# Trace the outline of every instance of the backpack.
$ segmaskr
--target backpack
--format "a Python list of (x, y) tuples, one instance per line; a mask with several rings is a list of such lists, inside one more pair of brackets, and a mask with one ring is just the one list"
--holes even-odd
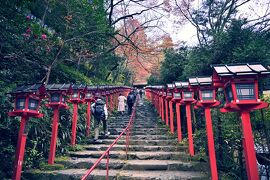
[(133, 94), (129, 94), (127, 97), (127, 103), (129, 104), (133, 103)]
[(94, 112), (92, 112), (95, 118), (100, 119), (105, 119), (104, 105), (105, 104), (97, 101), (94, 106), (93, 111)]

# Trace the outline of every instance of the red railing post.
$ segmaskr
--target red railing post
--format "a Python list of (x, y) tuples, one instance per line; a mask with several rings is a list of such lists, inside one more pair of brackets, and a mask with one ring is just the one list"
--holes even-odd
[[(129, 133), (129, 129), (128, 127), (126, 134), (126, 159), (128, 159), (127, 154), (128, 149), (128, 145)], [(131, 116), (131, 118), (132, 118), (132, 117)]]
[(109, 180), (109, 150), (106, 154), (107, 158), (106, 165), (106, 179)]

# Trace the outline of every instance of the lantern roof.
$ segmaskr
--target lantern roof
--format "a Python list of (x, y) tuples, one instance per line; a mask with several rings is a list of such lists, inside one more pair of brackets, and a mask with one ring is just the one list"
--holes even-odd
[(167, 84), (167, 88), (170, 89), (174, 89), (175, 85), (174, 83), (170, 84)]
[(39, 95), (44, 95), (46, 93), (46, 89), (43, 83), (37, 83), (35, 84), (27, 84), (21, 85), (17, 87), (12, 91), (11, 90), (10, 94), (18, 94), (27, 93), (25, 94), (30, 93), (35, 93)]
[(97, 86), (87, 86), (87, 90), (90, 91), (96, 90), (97, 88)]
[(189, 82), (181, 82), (182, 89), (183, 88), (189, 88)]
[(85, 91), (87, 88), (87, 86), (82, 84), (73, 84), (71, 87), (73, 91)]
[(189, 78), (189, 83), (191, 86), (208, 85), (212, 85), (212, 77), (210, 76), (208, 77), (201, 77)]
[(61, 91), (65, 91), (69, 92), (71, 89), (71, 84), (49, 84), (47, 85), (46, 86), (46, 90), (49, 91), (56, 91), (60, 90)]
[(219, 76), (235, 76), (252, 75), (263, 75), (270, 74), (270, 73), (262, 64), (256, 63), (254, 64), (232, 64), (226, 65), (222, 64), (218, 65), (211, 65), (212, 67)]

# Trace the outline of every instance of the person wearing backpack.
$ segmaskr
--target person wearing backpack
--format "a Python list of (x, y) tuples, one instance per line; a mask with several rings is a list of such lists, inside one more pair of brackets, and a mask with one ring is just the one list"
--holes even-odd
[(133, 92), (130, 92), (127, 97), (128, 112), (128, 115), (131, 115), (133, 105), (135, 101), (133, 100), (136, 99), (136, 98)]
[(98, 141), (99, 133), (99, 125), (102, 120), (103, 126), (104, 135), (107, 136), (111, 133), (108, 132), (107, 126), (107, 122), (108, 112), (105, 101), (98, 97), (96, 101), (91, 106), (91, 112), (94, 117), (94, 142), (98, 142), (100, 143), (103, 141), (99, 140)]

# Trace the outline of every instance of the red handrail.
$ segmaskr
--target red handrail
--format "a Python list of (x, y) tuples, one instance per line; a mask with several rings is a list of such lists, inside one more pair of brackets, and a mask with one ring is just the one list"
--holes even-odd
[(113, 142), (101, 156), (93, 165), (86, 173), (81, 179), (82, 180), (86, 180), (86, 179), (106, 155), (107, 160), (106, 163), (106, 179), (108, 180), (109, 174), (109, 153), (112, 148), (122, 136), (126, 131), (126, 155), (127, 157), (127, 153), (129, 146), (129, 140), (130, 130), (133, 124), (134, 119), (135, 115), (137, 100), (138, 100), (136, 97), (136, 102), (134, 103), (134, 107), (128, 124), (127, 126), (122, 132)]

